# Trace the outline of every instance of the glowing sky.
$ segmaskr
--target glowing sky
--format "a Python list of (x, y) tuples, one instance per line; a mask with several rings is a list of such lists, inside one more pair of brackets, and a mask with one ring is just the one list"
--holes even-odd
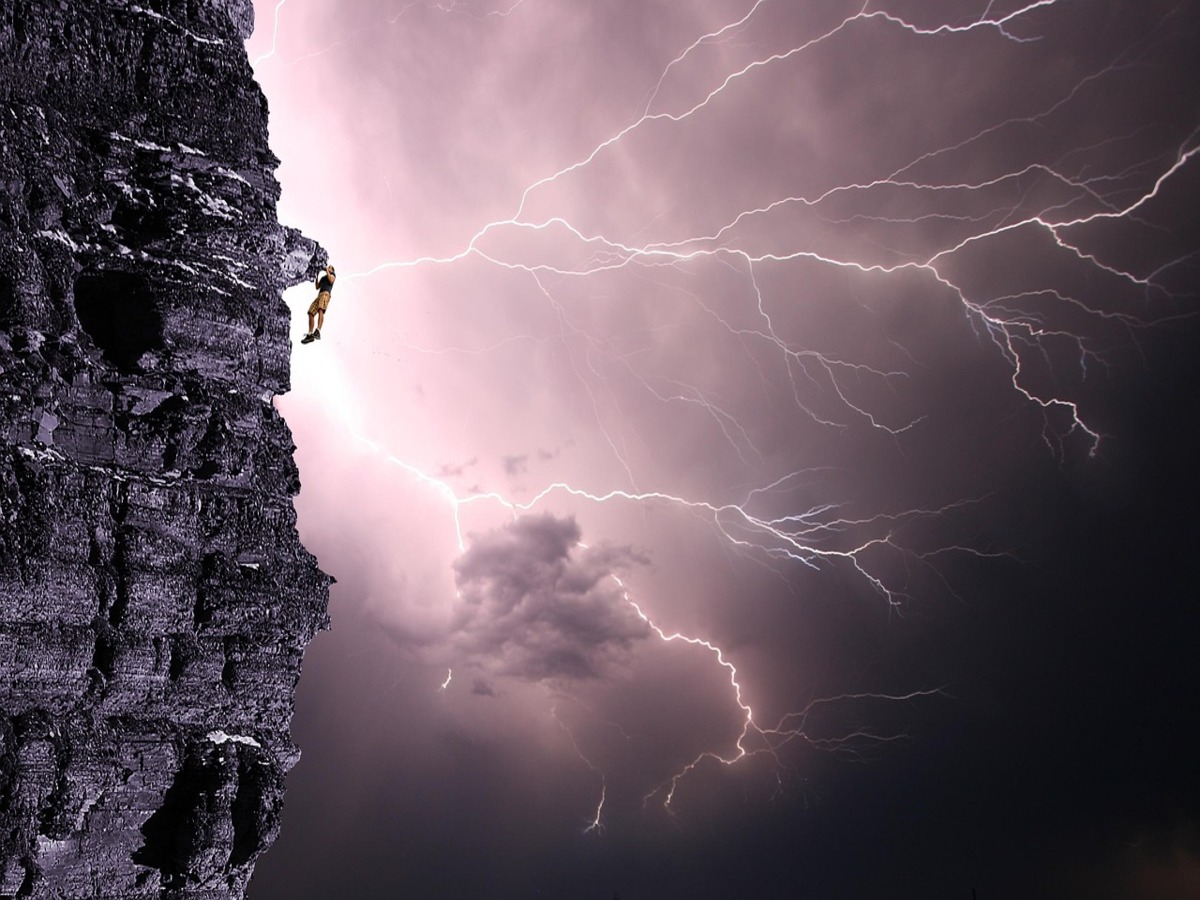
[(476, 0), (460, 2), (261, 0), (248, 52), (267, 97), (283, 192), (279, 217), (326, 245), (339, 276), (321, 343), (299, 346), (310, 287), (286, 295), (296, 315), (292, 393), (278, 400), (298, 443), (301, 537), (333, 576), (332, 629), (309, 648), (294, 730), (305, 757), (291, 776), (282, 838), (259, 866), (251, 897), (750, 897), (1050, 895), (1059, 889), (1169, 896), (1200, 878), (1196, 797), (1179, 784), (1185, 758), (1170, 737), (1195, 680), (1185, 560), (1193, 552), (1195, 337), (1200, 101), (1192, 52), (1200, 37), (1200, 10), (1190, 3), (760, 0)]

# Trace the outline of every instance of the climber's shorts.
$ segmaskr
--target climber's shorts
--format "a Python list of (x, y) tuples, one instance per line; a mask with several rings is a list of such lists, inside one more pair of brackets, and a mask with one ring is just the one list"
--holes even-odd
[(322, 290), (310, 305), (308, 309), (308, 315), (313, 316), (320, 312), (324, 312), (327, 310), (331, 296), (330, 292)]

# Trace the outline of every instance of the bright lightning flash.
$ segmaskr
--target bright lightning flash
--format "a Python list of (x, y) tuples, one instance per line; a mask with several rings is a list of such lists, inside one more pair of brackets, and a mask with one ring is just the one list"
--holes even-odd
[[(1069, 5), (1063, 0), (1036, 0), (1000, 13), (990, 1), (974, 19), (923, 26), (870, 4), (783, 49), (745, 57), (747, 40), (720, 56), (728, 68), (707, 83), (676, 77), (700, 54), (727, 47), (770, 11), (770, 0), (756, 0), (742, 16), (691, 38), (648, 85), (644, 102), (627, 122), (573, 161), (532, 182), (514, 199), (512, 215), (482, 225), (454, 252), (378, 262), (342, 276), (347, 291), (387, 272), (479, 262), (528, 279), (530, 297), (554, 311), (564, 343), (571, 338), (587, 350), (573, 365), (581, 390), (600, 408), (594, 359), (604, 358), (611, 345), (558, 295), (559, 287), (623, 273), (647, 281), (714, 265), (742, 281), (749, 310), (736, 322), (717, 304), (692, 294), (699, 315), (745, 347), (750, 368), (771, 360), (786, 375), (792, 411), (798, 420), (836, 429), (864, 426), (899, 445), (925, 421), (864, 397), (863, 383), (889, 390), (909, 376), (896, 365), (877, 366), (803, 346), (780, 324), (778, 307), (763, 284), (763, 273), (786, 267), (838, 271), (866, 280), (915, 280), (928, 295), (949, 296), (1006, 367), (1013, 391), (1043, 417), (1045, 438), (1056, 454), (1065, 454), (1073, 434), (1089, 455), (1099, 452), (1103, 438), (1075, 396), (1054, 386), (1056, 347), (1071, 346), (1082, 379), (1112, 326), (1132, 333), (1169, 317), (1152, 312), (1178, 300), (1169, 276), (1190, 261), (1187, 252), (1143, 273), (1112, 260), (1096, 235), (1106, 227), (1142, 224), (1149, 208), (1197, 164), (1200, 126), (1180, 129), (1171, 149), (1109, 170), (1094, 161), (1129, 140), (1124, 134), (1084, 144), (1055, 158), (1026, 160), (990, 174), (964, 163), (1000, 137), (1043, 127), (1139, 59), (1121, 53), (1034, 109), (995, 125), (971, 129), (876, 175), (798, 192), (782, 190), (690, 234), (646, 241), (588, 226), (555, 206), (559, 187), (578, 187), (579, 179), (656, 128), (678, 130), (739, 102), (765, 77), (829, 45), (884, 31), (917, 47), (989, 40), (1024, 45), (1038, 41), (1048, 20)], [(898, 613), (909, 598), (881, 558), (929, 567), (938, 553), (996, 554), (957, 543), (916, 549), (900, 537), (913, 524), (935, 522), (971, 501), (852, 516), (846, 504), (823, 503), (779, 513), (778, 503), (813, 474), (808, 471), (775, 472), (745, 488), (735, 500), (639, 488), (635, 468), (597, 410), (596, 424), (627, 482), (595, 489), (555, 480), (521, 503), (492, 488), (462, 493), (363, 434), (352, 436), (443, 499), (454, 522), (460, 552), (467, 547), (460, 514), (471, 505), (497, 506), (513, 517), (542, 508), (551, 496), (582, 504), (662, 507), (705, 520), (728, 548), (770, 566), (846, 566)], [(832, 703), (907, 702), (941, 693), (939, 689), (886, 693), (849, 693), (819, 698), (769, 724), (758, 722), (731, 656), (713, 641), (662, 628), (653, 620), (651, 600), (635, 600), (620, 581), (622, 599), (662, 642), (690, 644), (724, 670), (742, 725), (728, 751), (705, 750), (645, 797), (669, 805), (683, 780), (705, 762), (731, 766), (750, 756), (772, 756), (793, 741), (854, 755), (867, 746), (897, 739), (863, 728), (833, 738), (812, 736), (804, 729), (815, 709)], [(611, 361), (659, 403), (693, 408), (711, 422), (738, 461), (751, 469), (767, 457), (735, 407), (700, 385), (643, 376), (628, 354)], [(993, 294), (970, 276), (969, 260), (981, 250), (1040, 240), (1039, 250), (1072, 260), (1080, 275), (1069, 283), (1031, 284)], [(587, 830), (600, 831), (607, 787), (604, 776), (554, 710), (576, 754), (601, 780), (600, 799)], [(1087, 284), (1142, 302), (1123, 307), (1086, 294)], [(490, 348), (430, 348), (406, 344), (412, 352), (490, 352)], [(870, 225), (883, 239), (857, 241), (858, 227)]]

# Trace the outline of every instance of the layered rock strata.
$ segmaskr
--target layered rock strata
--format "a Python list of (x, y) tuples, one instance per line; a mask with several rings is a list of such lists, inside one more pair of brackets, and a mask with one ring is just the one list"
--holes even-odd
[(257, 859), (278, 833), (284, 774), (297, 758), (288, 728), (305, 644), (326, 622), (328, 580), (298, 541), (291, 497), (300, 489), (290, 434), (271, 401), (288, 387), (290, 340), (282, 288), (312, 277), (325, 255), (315, 243), (276, 222), (276, 159), (267, 147), (267, 110), (243, 49), (254, 19), (250, 0), (0, 0), (0, 854), (0, 897), (241, 897)]

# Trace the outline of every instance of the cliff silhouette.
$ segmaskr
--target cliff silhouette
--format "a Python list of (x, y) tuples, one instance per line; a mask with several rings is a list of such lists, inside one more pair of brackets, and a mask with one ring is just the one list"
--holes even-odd
[(281, 290), (311, 278), (326, 257), (317, 243), (277, 223), (276, 159), (267, 145), (267, 104), (252, 75), (243, 44), (254, 24), (251, 0), (0, 0), (0, 434), (0, 854), (0, 897), (242, 897), (257, 858), (278, 834), (284, 775), (299, 756), (288, 730), (305, 645), (326, 622), (329, 579), (299, 542), (291, 497), (300, 489), (290, 433), (271, 400), (289, 387), (289, 314)]

